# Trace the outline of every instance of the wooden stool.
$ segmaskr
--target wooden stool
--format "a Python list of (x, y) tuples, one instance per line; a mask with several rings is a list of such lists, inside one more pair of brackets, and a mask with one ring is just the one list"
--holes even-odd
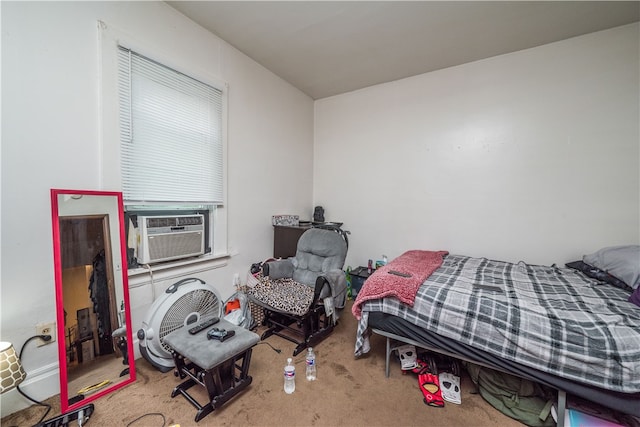
[[(189, 378), (175, 387), (171, 394), (172, 398), (180, 394), (186, 398), (197, 410), (195, 421), (197, 422), (249, 386), (252, 381), (252, 377), (248, 375), (252, 349), (260, 340), (258, 335), (222, 319), (216, 324), (192, 336), (188, 331), (189, 327), (182, 327), (165, 336), (164, 341), (172, 350), (172, 355), (176, 365), (175, 374), (182, 379)], [(207, 390), (209, 402), (203, 406), (198, 402), (186, 391), (197, 383)], [(207, 331), (215, 327), (231, 331), (235, 331), (235, 335), (222, 342), (207, 338)]]

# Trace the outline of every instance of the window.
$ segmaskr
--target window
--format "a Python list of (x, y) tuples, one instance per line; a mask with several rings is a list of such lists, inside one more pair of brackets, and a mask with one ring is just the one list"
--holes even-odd
[(121, 169), (124, 201), (129, 202), (192, 203), (221, 204), (223, 195), (222, 188), (222, 90), (210, 86), (142, 56), (126, 48), (119, 47), (120, 119)]
[(122, 46), (118, 46), (118, 73), (120, 140), (120, 170), (122, 190), (127, 216), (135, 221), (137, 214), (207, 213), (205, 252), (210, 252), (215, 241), (212, 230), (216, 230), (216, 212), (224, 203), (224, 120), (225, 94), (224, 90), (186, 75)]

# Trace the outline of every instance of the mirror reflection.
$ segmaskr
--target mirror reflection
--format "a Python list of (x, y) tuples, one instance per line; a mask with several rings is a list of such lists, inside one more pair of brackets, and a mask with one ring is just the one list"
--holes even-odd
[(126, 327), (129, 318), (126, 265), (123, 241), (122, 197), (120, 193), (84, 191), (52, 190), (54, 238), (59, 336), (65, 338), (59, 340), (61, 395), (63, 411), (82, 405), (135, 380), (133, 359), (131, 331)]

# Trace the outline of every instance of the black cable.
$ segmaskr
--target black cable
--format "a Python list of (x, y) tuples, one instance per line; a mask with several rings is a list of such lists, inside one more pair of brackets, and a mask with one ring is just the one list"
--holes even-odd
[[(46, 412), (42, 415), (41, 419), (35, 425), (42, 423), (42, 422), (50, 411), (51, 409), (51, 405), (36, 400), (27, 395), (25, 392), (20, 389), (19, 385), (17, 385), (16, 388), (19, 393), (32, 402), (36, 404), (47, 408)], [(50, 341), (52, 337), (49, 335), (35, 335), (26, 340), (22, 346), (20, 351), (18, 355), (18, 358), (22, 364), (22, 354), (27, 344), (34, 339), (40, 338), (44, 341)]]
[(164, 415), (161, 413), (156, 413), (158, 412), (154, 413), (147, 413), (140, 416), (129, 423), (128, 422), (127, 427), (131, 426), (134, 423), (147, 416), (158, 416), (162, 417), (163, 422), (162, 427), (164, 427), (166, 423), (166, 419)]
[(50, 341), (52, 337), (50, 336), (52, 335), (34, 335), (26, 340), (22, 346), (20, 351), (18, 355), (18, 357), (21, 361), (22, 354), (24, 350), (26, 345), (32, 340), (38, 338), (43, 340), (44, 341)]
[(263, 344), (267, 345), (273, 349), (276, 353), (280, 354), (282, 350), (274, 347), (269, 343), (264, 341), (262, 341), (258, 343), (258, 345)]

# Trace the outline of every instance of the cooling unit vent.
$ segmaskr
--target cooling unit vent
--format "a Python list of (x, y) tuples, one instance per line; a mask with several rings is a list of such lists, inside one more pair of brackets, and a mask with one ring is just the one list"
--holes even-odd
[(194, 215), (162, 216), (139, 216), (138, 221), (140, 238), (138, 252), (138, 263), (147, 264), (180, 259), (204, 254), (204, 217), (200, 214)]

